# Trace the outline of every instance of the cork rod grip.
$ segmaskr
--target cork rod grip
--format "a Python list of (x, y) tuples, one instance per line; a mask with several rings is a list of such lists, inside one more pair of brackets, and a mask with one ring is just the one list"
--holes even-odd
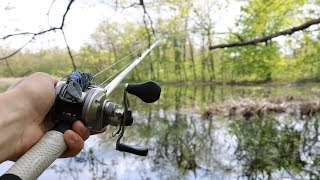
[(63, 133), (58, 131), (52, 130), (48, 132), (30, 149), (17, 161), (15, 163), (5, 174), (13, 174), (18, 176), (24, 180), (33, 180), (38, 178), (56, 159), (60, 157), (60, 156), (67, 148), (66, 144), (63, 137)]

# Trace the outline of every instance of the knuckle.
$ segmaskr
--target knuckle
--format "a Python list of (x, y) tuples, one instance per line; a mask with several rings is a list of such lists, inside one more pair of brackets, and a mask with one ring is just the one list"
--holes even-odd
[(50, 82), (50, 84), (55, 84), (56, 82), (56, 80), (48, 74), (43, 72), (36, 72), (32, 74), (28, 77), (31, 79), (43, 82)]
[(31, 75), (29, 76), (37, 78), (47, 77), (51, 77), (49, 75), (43, 72), (36, 72)]

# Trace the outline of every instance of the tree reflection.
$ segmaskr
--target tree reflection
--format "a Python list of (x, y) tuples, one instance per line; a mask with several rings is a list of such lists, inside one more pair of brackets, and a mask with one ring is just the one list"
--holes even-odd
[(237, 159), (242, 166), (243, 175), (250, 179), (263, 178), (271, 178), (277, 174), (282, 177), (287, 175), (293, 178), (303, 178), (306, 174), (312, 179), (316, 178), (316, 179), (320, 178), (319, 173), (319, 165), (318, 161), (320, 156), (318, 136), (319, 126), (318, 119), (314, 117), (304, 121), (300, 120), (293, 121), (292, 117), (286, 121), (277, 119), (273, 117), (267, 117), (263, 118), (255, 118), (248, 121), (235, 121), (230, 126), (231, 131), (236, 137), (238, 143), (235, 153)]
[[(84, 151), (81, 151), (76, 157), (72, 158), (67, 158), (63, 165), (53, 164), (53, 165), (49, 167), (49, 169), (54, 171), (56, 173), (54, 174), (59, 174), (60, 179), (85, 179), (89, 178), (90, 179), (117, 179), (117, 173), (114, 171), (112, 167), (114, 167), (117, 163), (117, 161), (113, 160), (111, 162), (105, 163), (103, 159), (104, 158), (98, 157), (94, 154), (94, 152), (93, 148), (89, 148)], [(83, 174), (87, 174), (84, 176), (83, 178)]]
[(173, 124), (168, 124), (167, 127), (168, 131), (164, 131), (160, 137), (158, 143), (156, 158), (164, 159), (164, 158), (175, 164), (182, 172), (184, 175), (187, 170), (192, 170), (195, 174), (195, 171), (198, 166), (196, 162), (195, 156), (199, 148), (197, 148), (199, 144), (196, 144), (192, 141), (195, 135), (195, 133), (187, 130), (187, 121), (185, 117), (182, 117), (175, 120)]
[[(259, 118), (254, 115), (250, 118), (240, 120), (232, 119), (228, 116), (221, 117), (215, 116), (202, 117), (198, 110), (215, 101), (220, 102), (231, 97), (254, 96), (271, 96), (270, 91), (266, 91), (260, 87), (216, 86), (206, 86), (202, 87), (192, 86), (164, 86), (160, 101), (152, 105), (143, 104), (140, 100), (130, 96), (130, 101), (134, 114), (135, 121), (131, 127), (126, 128), (124, 141), (134, 145), (141, 145), (149, 148), (149, 153), (147, 157), (139, 157), (134, 155), (121, 153), (114, 150), (115, 139), (110, 138), (111, 127), (108, 131), (108, 135), (95, 137), (98, 144), (89, 146), (76, 157), (51, 166), (52, 170), (61, 175), (62, 179), (190, 179), (203, 179), (233, 179), (237, 178), (250, 179), (267, 179), (294, 178), (301, 179), (305, 178), (314, 179), (320, 179), (320, 164), (319, 119), (313, 114), (300, 116), (299, 113), (294, 113), (271, 117), (269, 112)], [(121, 95), (117, 98), (121, 99)]]

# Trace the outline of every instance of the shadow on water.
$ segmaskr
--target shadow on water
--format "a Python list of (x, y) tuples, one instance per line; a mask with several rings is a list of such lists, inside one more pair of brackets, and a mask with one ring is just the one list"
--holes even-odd
[[(115, 151), (115, 143), (116, 139), (111, 137), (112, 127), (108, 129), (107, 133), (90, 137), (81, 153), (74, 158), (62, 159), (57, 160), (40, 178), (41, 179), (96, 179), (267, 179), (290, 178), (299, 179), (303, 178), (316, 179), (320, 178), (319, 114), (309, 117), (296, 117), (283, 114), (272, 116), (256, 117), (246, 120), (215, 116), (206, 119), (201, 114), (203, 109), (213, 102), (220, 103), (230, 99), (252, 98), (252, 99), (280, 97), (285, 96), (301, 96), (312, 99), (318, 97), (319, 84), (305, 84), (301, 86), (272, 86), (268, 85), (262, 86), (163, 86), (161, 98), (156, 104), (145, 104), (135, 97), (129, 96), (134, 113), (135, 121), (133, 125), (127, 128), (124, 138), (125, 142), (149, 147), (149, 153), (147, 157), (140, 157)], [(109, 96), (120, 103), (123, 90), (119, 89), (116, 94)]]

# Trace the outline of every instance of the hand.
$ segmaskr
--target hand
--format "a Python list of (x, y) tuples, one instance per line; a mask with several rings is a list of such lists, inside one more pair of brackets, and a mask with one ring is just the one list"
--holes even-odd
[[(13, 85), (5, 92), (0, 95), (0, 144), (1, 148), (0, 153), (0, 162), (7, 160), (16, 160), (20, 157), (42, 137), (44, 133), (53, 127), (54, 123), (50, 120), (50, 116), (47, 115), (53, 105), (55, 98), (55, 86), (57, 81), (50, 76), (44, 73), (35, 73)], [(79, 120), (72, 125), (72, 130), (67, 130), (64, 134), (64, 138), (68, 147), (67, 151), (61, 156), (64, 157), (74, 156), (80, 152), (84, 145), (84, 141), (89, 137), (90, 132)]]

